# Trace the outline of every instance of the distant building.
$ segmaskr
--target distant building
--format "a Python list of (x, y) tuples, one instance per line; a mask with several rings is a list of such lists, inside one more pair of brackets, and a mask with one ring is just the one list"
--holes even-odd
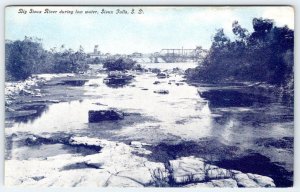
[(102, 58), (101, 52), (99, 50), (98, 52), (98, 47), (100, 46), (96, 45), (94, 46), (94, 50), (91, 54), (90, 52), (89, 55), (91, 58), (98, 58), (96, 57), (101, 58)]

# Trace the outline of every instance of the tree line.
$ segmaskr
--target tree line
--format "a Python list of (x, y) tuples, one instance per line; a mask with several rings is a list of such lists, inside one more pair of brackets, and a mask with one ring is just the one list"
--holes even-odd
[(79, 50), (75, 51), (71, 49), (66, 49), (64, 45), (61, 46), (60, 51), (57, 51), (56, 48), (53, 48), (49, 51), (43, 48), (41, 39), (37, 38), (29, 37), (25, 37), (24, 40), (6, 41), (5, 46), (5, 77), (6, 81), (10, 81), (23, 80), (27, 78), (32, 74), (47, 73), (76, 73), (84, 71), (88, 68), (87, 64), (88, 62), (87, 55), (84, 51), (82, 47), (80, 46)]
[(118, 70), (122, 71), (127, 70), (141, 70), (141, 66), (136, 64), (136, 62), (131, 59), (120, 56), (110, 56), (106, 58), (98, 58), (100, 57), (93, 58), (89, 56), (91, 55), (85, 53), (81, 45), (77, 51), (70, 49), (66, 49), (64, 45), (61, 46), (58, 52), (57, 48), (52, 48), (49, 50), (45, 50), (42, 45), (42, 40), (38, 38), (29, 37), (25, 37), (24, 40), (6, 41), (5, 46), (5, 66), (6, 68), (5, 73), (5, 77), (6, 81), (14, 81), (23, 80), (27, 78), (33, 74), (48, 73), (76, 73), (85, 72), (88, 68), (88, 64), (98, 64), (102, 63), (105, 68), (110, 71), (114, 70)]
[(275, 26), (273, 20), (260, 18), (254, 18), (252, 22), (253, 26), (253, 32), (250, 33), (247, 29), (243, 28), (236, 20), (232, 24), (232, 31), (235, 37), (233, 41), (227, 36), (226, 36), (223, 29), (218, 29), (212, 40), (212, 45), (206, 57), (199, 64), (199, 66), (194, 69), (187, 70), (186, 73), (188, 80), (196, 82), (216, 83), (225, 82), (241, 82), (245, 81), (252, 82), (265, 82), (289, 90), (293, 90), (294, 82), (293, 65), (294, 67), (294, 31), (290, 29), (286, 26), (282, 27)]

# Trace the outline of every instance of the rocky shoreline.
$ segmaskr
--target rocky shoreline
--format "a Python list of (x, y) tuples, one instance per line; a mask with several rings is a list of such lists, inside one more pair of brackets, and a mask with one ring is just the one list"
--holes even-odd
[[(73, 186), (130, 187), (230, 187), (275, 187), (274, 180), (268, 177), (250, 173), (245, 173), (235, 170), (221, 168), (215, 165), (210, 164), (203, 159), (192, 156), (182, 157), (172, 160), (167, 163), (149, 161), (146, 156), (152, 153), (144, 147), (149, 144), (134, 141), (129, 144), (94, 138), (72, 136), (66, 139), (58, 138), (55, 139), (30, 135), (25, 138), (26, 144), (31, 146), (50, 145), (59, 143), (75, 147), (78, 146), (95, 149), (93, 154), (86, 155), (72, 154), (64, 154), (43, 158), (31, 158), (24, 160), (11, 159), (6, 161), (5, 167), (7, 171), (6, 180), (6, 184), (10, 186), (53, 186), (57, 187), (61, 186), (68, 187)], [(14, 176), (17, 172), (18, 177)]]

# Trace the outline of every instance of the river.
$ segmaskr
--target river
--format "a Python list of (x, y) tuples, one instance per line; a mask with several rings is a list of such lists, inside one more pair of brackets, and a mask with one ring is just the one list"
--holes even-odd
[[(138, 141), (148, 143), (154, 146), (152, 150), (156, 152), (160, 150), (168, 153), (172, 148), (183, 146), (192, 149), (172, 152), (179, 156), (183, 153), (209, 158), (216, 163), (225, 167), (254, 172), (260, 174), (278, 177), (274, 179), (279, 186), (290, 186), (293, 168), (293, 137), (294, 133), (293, 114), (293, 106), (285, 103), (272, 94), (255, 92), (249, 93), (247, 86), (238, 84), (226, 85), (188, 84), (185, 80), (182, 70), (196, 66), (196, 63), (178, 63), (168, 64), (164, 63), (156, 64), (141, 64), (146, 68), (157, 68), (169, 71), (170, 78), (158, 79), (155, 73), (149, 72), (136, 73), (134, 81), (128, 85), (121, 87), (109, 87), (102, 81), (106, 77), (106, 73), (99, 73), (88, 79), (84, 86), (78, 87), (66, 87), (66, 91), (71, 88), (83, 92), (83, 97), (65, 102), (53, 103), (36, 118), (29, 121), (13, 122), (6, 130), (7, 137), (14, 133), (45, 135), (69, 134), (80, 136), (94, 137), (123, 142)], [(130, 114), (123, 120), (118, 122), (88, 123), (88, 110), (115, 108)], [(31, 149), (26, 148), (18, 154), (12, 154), (11, 158), (23, 156)], [(159, 94), (154, 92), (158, 90), (168, 90), (170, 94)], [(160, 159), (154, 155), (153, 159)], [(163, 148), (162, 143), (168, 146)], [(36, 155), (38, 151), (30, 154)], [(180, 70), (172, 70), (179, 67)], [(154, 84), (155, 80), (160, 83)]]

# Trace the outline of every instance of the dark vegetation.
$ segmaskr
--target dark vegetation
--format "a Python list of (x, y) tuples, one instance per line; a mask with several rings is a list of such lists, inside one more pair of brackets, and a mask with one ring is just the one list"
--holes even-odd
[(286, 26), (282, 27), (275, 26), (273, 20), (258, 18), (254, 18), (252, 23), (254, 31), (251, 33), (240, 25), (237, 21), (234, 21), (232, 25), (232, 31), (236, 38), (232, 40), (225, 35), (222, 29), (218, 29), (212, 40), (212, 45), (205, 59), (194, 69), (190, 69), (186, 71), (187, 78), (191, 81), (198, 82), (214, 83), (239, 82), (261, 82), (271, 84), (281, 88), (286, 91), (292, 93), (294, 88), (294, 78), (293, 74), (294, 56), (294, 31), (290, 29)]
[(56, 51), (56, 48), (51, 49), (51, 51), (45, 50), (42, 45), (41, 39), (29, 37), (25, 37), (25, 40), (7, 41), (5, 44), (5, 56), (6, 76), (6, 80), (10, 81), (21, 80), (28, 78), (31, 74), (46, 73), (76, 73), (84, 71), (87, 69), (87, 57), (82, 47), (80, 47), (78, 51), (74, 51), (71, 49), (65, 49), (64, 45), (61, 46), (60, 51)]
[(131, 59), (119, 58), (112, 58), (105, 61), (103, 67), (110, 71), (119, 71), (130, 70), (136, 68), (140, 68), (140, 65), (136, 65), (136, 62)]

